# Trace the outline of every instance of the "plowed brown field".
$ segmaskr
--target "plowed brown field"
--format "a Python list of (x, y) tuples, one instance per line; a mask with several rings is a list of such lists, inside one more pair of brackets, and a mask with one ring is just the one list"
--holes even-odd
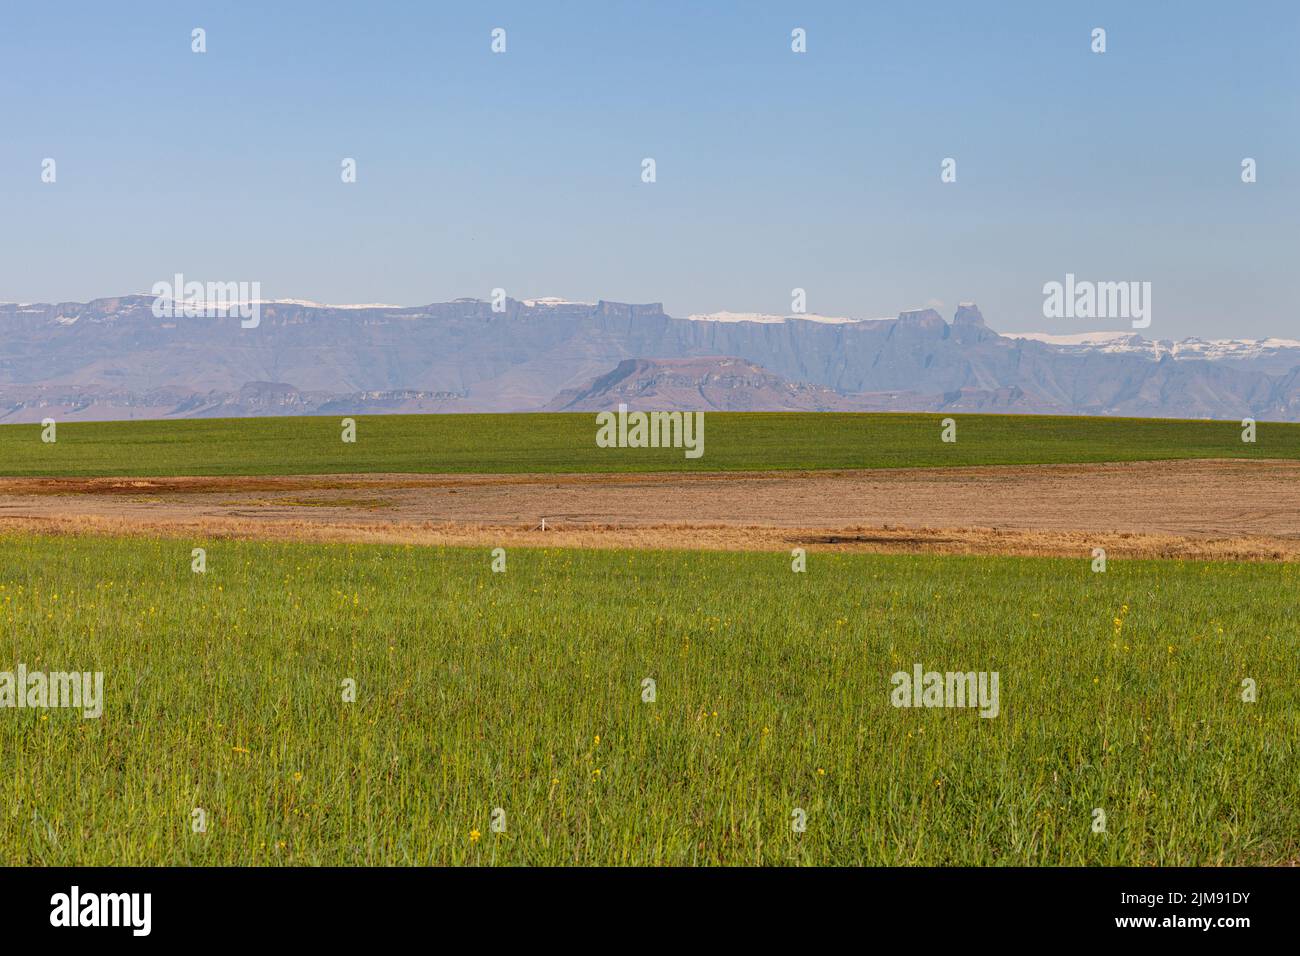
[(1110, 555), (1273, 560), (1300, 560), (1300, 461), (1199, 461), (847, 471), (608, 475), (361, 475), (230, 478), (0, 479), (0, 529), (64, 533), (149, 534), (442, 544), (741, 549), (772, 550), (796, 547), (847, 550), (1080, 556), (1102, 546)]

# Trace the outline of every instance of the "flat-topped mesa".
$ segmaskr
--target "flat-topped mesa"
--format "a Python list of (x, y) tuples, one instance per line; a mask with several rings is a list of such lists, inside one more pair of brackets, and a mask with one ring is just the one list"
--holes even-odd
[(948, 326), (946, 322), (938, 312), (931, 308), (901, 311), (897, 319), (897, 326), (901, 328), (916, 329), (931, 333), (944, 334)]
[(952, 330), (955, 340), (964, 346), (973, 347), (984, 341), (997, 339), (999, 335), (988, 327), (977, 305), (972, 302), (960, 302), (952, 321)]
[(663, 311), (662, 303), (652, 303), (636, 304), (613, 302), (605, 300), (599, 300), (594, 307), (595, 314), (601, 316), (632, 319), (666, 317)]

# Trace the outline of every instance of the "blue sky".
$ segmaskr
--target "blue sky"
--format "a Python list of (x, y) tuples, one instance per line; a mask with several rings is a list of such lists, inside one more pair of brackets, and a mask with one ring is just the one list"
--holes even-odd
[[(202, 281), (260, 281), (265, 297), (414, 304), (506, 290), (511, 295), (663, 302), (671, 315), (722, 310), (787, 313), (792, 287), (807, 289), (809, 311), (874, 318), (933, 303), (949, 318), (958, 300), (975, 299), (995, 329), (1126, 328), (1124, 320), (1045, 320), (1042, 284), (1065, 277), (1153, 282), (1152, 337), (1300, 335), (1296, 273), (1300, 223), (1300, 4), (1285, 2), (628, 3), (171, 2), (7, 4), (0, 21), (0, 300), (60, 301), (142, 291), (177, 272)], [(807, 29), (808, 53), (790, 52), (791, 28)], [(190, 52), (191, 28), (206, 28), (208, 53)], [(1242, 157), (1258, 161), (1258, 183), (1240, 182)], [(342, 158), (358, 160), (358, 183), (340, 182)], [(490, 30), (507, 29), (507, 53), (490, 53)], [(657, 160), (657, 183), (639, 181), (643, 156)], [(1092, 28), (1107, 29), (1107, 53), (1090, 52)], [(957, 182), (939, 182), (944, 157), (957, 159)], [(39, 181), (43, 158), (57, 160), (57, 183)]]

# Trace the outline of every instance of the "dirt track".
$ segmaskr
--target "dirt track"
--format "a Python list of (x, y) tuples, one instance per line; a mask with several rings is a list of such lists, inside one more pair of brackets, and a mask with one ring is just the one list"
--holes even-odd
[(800, 545), (821, 549), (881, 551), (1085, 555), (1099, 545), (1110, 554), (1276, 560), (1300, 560), (1300, 461), (1186, 461), (877, 471), (606, 475), (432, 476), (404, 475), (126, 479), (0, 479), (0, 530), (165, 534), (458, 544), (784, 549)]

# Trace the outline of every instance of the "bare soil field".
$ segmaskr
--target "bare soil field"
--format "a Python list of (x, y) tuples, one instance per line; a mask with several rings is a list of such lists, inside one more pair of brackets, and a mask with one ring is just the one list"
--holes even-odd
[(844, 471), (687, 474), (477, 475), (363, 475), (202, 478), (0, 478), (0, 531), (170, 535), (433, 544), (777, 550), (801, 546), (823, 550), (1084, 556), (1100, 546), (1110, 555), (1265, 560), (1300, 560), (1300, 461), (1191, 460), (1185, 461)]

